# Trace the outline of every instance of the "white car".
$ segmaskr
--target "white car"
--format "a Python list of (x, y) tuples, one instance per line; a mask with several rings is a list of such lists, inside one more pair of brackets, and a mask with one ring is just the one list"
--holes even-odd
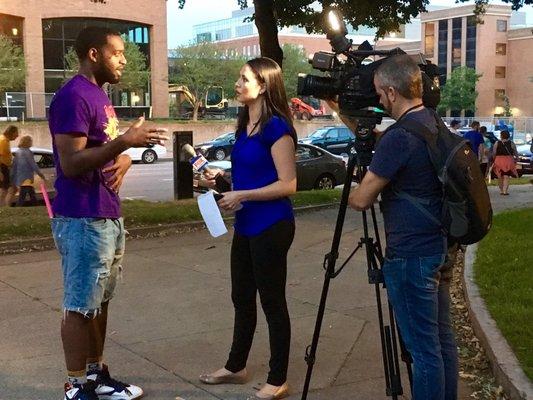
[(164, 146), (155, 144), (153, 147), (130, 148), (122, 153), (129, 155), (133, 161), (141, 161), (146, 164), (152, 164), (160, 158), (165, 156), (167, 152), (166, 148)]

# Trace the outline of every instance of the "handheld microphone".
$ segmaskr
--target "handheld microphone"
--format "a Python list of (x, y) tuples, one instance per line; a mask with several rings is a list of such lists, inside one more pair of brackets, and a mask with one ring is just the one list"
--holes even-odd
[[(192, 166), (195, 171), (200, 172), (208, 172), (211, 170), (208, 166), (208, 162), (206, 158), (202, 155), (198, 155), (194, 149), (190, 144), (184, 144), (181, 148), (184, 153), (189, 157), (189, 162)], [(224, 192), (231, 191), (231, 185), (219, 172), (215, 177), (216, 188), (218, 192), (222, 193)]]
[(185, 144), (182, 146), (182, 150), (189, 158), (189, 162), (192, 166), (195, 171), (200, 172), (207, 172), (210, 170), (207, 165), (209, 164), (207, 160), (202, 154), (198, 155), (194, 149), (190, 144)]

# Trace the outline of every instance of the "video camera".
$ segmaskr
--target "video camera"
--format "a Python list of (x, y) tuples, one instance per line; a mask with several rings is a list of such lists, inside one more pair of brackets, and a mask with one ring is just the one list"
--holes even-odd
[[(383, 116), (382, 109), (373, 82), (374, 74), (378, 67), (390, 56), (406, 54), (401, 48), (385, 51), (374, 50), (368, 41), (363, 42), (356, 50), (352, 50), (352, 40), (348, 39), (346, 26), (337, 11), (332, 9), (326, 12), (326, 36), (330, 41), (333, 52), (320, 51), (314, 54), (311, 63), (314, 69), (325, 72), (330, 76), (304, 75), (299, 75), (297, 91), (298, 95), (310, 95), (322, 99), (332, 99), (338, 96), (339, 111), (342, 115), (359, 119), (358, 128), (355, 134), (360, 141), (373, 141), (373, 128), (380, 123)], [(427, 61), (420, 54), (419, 66), (422, 72), (423, 88), (423, 104), (427, 107), (435, 109), (440, 101), (440, 91), (438, 83), (438, 67)], [(363, 149), (371, 152), (374, 143), (362, 143)], [(376, 61), (369, 59), (370, 55), (384, 57)], [(344, 55), (344, 59), (340, 59), (340, 55)]]

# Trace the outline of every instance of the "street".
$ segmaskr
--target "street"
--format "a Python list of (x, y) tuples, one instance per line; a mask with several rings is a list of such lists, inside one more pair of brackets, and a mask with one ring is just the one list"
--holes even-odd
[(137, 163), (133, 164), (124, 181), (120, 193), (121, 199), (138, 199), (150, 201), (166, 201), (173, 200), (173, 174), (172, 172), (173, 164), (172, 160), (166, 159), (152, 164), (147, 164)]

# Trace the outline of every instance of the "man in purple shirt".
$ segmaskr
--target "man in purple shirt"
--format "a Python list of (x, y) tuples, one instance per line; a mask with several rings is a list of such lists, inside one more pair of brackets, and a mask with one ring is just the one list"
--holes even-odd
[(118, 381), (110, 377), (107, 367), (103, 362), (103, 351), (106, 333), (108, 303), (113, 295), (124, 252), (124, 229), (118, 194), (123, 178), (131, 164), (131, 159), (121, 153), (130, 147), (143, 147), (167, 139), (160, 133), (166, 130), (142, 128), (143, 118), (139, 119), (122, 135), (118, 135), (118, 120), (108, 97), (102, 87), (105, 83), (118, 84), (126, 63), (123, 41), (119, 33), (100, 27), (90, 27), (82, 30), (78, 36), (75, 47), (80, 63), (79, 73), (66, 83), (55, 95), (50, 106), (49, 126), (52, 137), (57, 174), (56, 191), (53, 207), (52, 233), (62, 260), (64, 292), (61, 333), (69, 381), (65, 385), (65, 400), (95, 400), (99, 398), (126, 400), (138, 398), (143, 393), (141, 388)]

